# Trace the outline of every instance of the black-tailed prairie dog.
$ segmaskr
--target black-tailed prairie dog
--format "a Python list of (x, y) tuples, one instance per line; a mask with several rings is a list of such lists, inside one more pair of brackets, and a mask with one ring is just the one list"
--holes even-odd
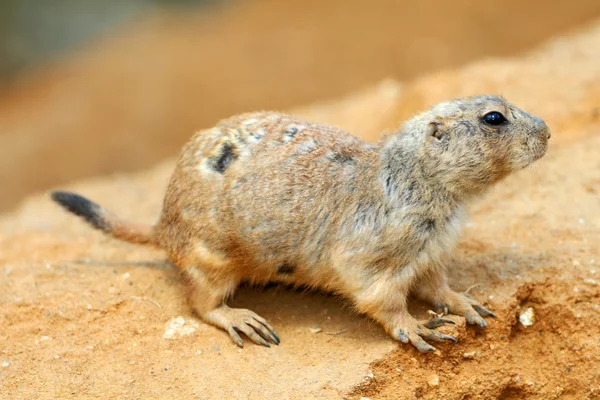
[(250, 310), (230, 308), (225, 303), (241, 282), (260, 283), (275, 281), (317, 288), (346, 297), (356, 310), (379, 322), (394, 339), (414, 345), (420, 351), (435, 350), (427, 341), (456, 340), (434, 329), (449, 320), (438, 318), (420, 322), (407, 311), (407, 295), (413, 294), (445, 312), (465, 316), (467, 323), (486, 327), (485, 317), (494, 314), (470, 297), (450, 289), (445, 272), (451, 267), (450, 256), (458, 241), (467, 202), (510, 173), (526, 167), (545, 154), (550, 132), (544, 121), (495, 96), (487, 95), (442, 102), (404, 123), (398, 131), (371, 145), (341, 129), (274, 112), (245, 113), (222, 121), (213, 128), (196, 133), (183, 149), (168, 188), (159, 222), (152, 226), (142, 226), (123, 221), (98, 205), (78, 195), (65, 192), (53, 192), (53, 199), (107, 234), (128, 242), (155, 245), (165, 250), (187, 280), (191, 307), (205, 322), (224, 329), (239, 346), (243, 346), (240, 331), (262, 346), (281, 341), (267, 321)]

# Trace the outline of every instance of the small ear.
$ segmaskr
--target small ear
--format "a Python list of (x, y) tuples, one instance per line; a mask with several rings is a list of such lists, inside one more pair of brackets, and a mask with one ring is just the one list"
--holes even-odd
[(446, 135), (447, 134), (440, 129), (440, 124), (437, 122), (431, 122), (427, 125), (426, 132), (426, 138), (429, 140), (433, 139), (438, 140), (442, 140)]

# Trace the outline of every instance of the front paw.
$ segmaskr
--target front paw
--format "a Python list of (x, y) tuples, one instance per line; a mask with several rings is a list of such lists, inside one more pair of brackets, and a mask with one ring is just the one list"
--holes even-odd
[(437, 342), (442, 342), (449, 341), (456, 342), (456, 338), (436, 331), (434, 329), (444, 324), (455, 324), (451, 320), (439, 318), (435, 318), (430, 320), (421, 322), (411, 319), (400, 326), (394, 327), (390, 332), (393, 337), (405, 344), (410, 343), (420, 352), (424, 353), (437, 350), (423, 339), (431, 340)]

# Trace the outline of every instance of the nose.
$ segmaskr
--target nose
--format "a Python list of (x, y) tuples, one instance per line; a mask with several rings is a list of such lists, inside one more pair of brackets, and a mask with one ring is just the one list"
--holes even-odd
[(536, 117), (536, 124), (535, 122), (536, 128), (542, 133), (540, 134), (545, 135), (546, 139), (550, 139), (551, 135), (551, 133), (550, 129), (547, 125), (544, 120), (538, 117)]
[(545, 136), (547, 140), (550, 139), (551, 135), (551, 132), (549, 127), (544, 123), (542, 127), (541, 126), (542, 135), (546, 135)]
[(551, 131), (549, 127), (544, 123), (543, 124), (543, 132), (545, 133), (546, 137), (546, 139), (550, 139), (551, 135)]

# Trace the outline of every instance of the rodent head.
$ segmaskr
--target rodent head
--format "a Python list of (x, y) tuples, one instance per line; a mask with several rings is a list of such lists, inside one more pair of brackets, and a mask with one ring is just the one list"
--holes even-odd
[(460, 195), (473, 194), (484, 189), (514, 171), (525, 168), (545, 154), (551, 131), (542, 119), (524, 111), (497, 96), (486, 95), (459, 99), (438, 104), (407, 122), (404, 126), (403, 132), (411, 136), (410, 141), (418, 141), (417, 152), (424, 173), (434, 175), (449, 191)]

